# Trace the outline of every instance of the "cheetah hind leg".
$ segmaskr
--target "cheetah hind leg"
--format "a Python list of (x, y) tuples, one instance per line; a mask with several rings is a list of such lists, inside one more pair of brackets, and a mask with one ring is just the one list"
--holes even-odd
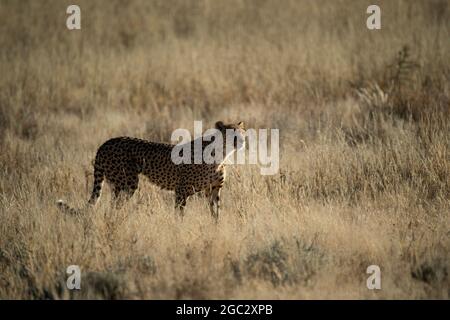
[(137, 175), (132, 177), (128, 177), (128, 179), (124, 185), (120, 186), (116, 185), (112, 185), (113, 193), (112, 201), (113, 205), (116, 209), (120, 209), (125, 203), (126, 202), (131, 199), (138, 187), (138, 185), (139, 179)]

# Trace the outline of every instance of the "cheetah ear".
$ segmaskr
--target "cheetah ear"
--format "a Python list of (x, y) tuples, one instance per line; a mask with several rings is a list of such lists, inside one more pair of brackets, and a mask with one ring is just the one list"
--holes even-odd
[(245, 129), (245, 126), (244, 121), (243, 123), (242, 121), (238, 123), (238, 125), (241, 129)]
[(217, 121), (215, 125), (216, 129), (220, 130), (224, 128), (224, 123), (221, 121)]

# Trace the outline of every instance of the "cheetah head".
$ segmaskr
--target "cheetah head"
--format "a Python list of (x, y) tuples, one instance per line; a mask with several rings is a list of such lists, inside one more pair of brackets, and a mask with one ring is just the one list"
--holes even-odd
[(245, 147), (245, 126), (243, 122), (240, 122), (236, 124), (224, 124), (221, 120), (215, 123), (215, 128), (221, 132), (224, 138), (224, 145), (232, 145), (235, 150), (239, 150)]

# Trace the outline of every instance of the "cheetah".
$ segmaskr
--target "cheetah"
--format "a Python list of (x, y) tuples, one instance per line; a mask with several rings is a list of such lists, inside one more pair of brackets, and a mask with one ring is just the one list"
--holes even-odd
[[(211, 214), (216, 221), (219, 217), (220, 203), (220, 193), (226, 177), (225, 164), (228, 157), (245, 146), (245, 129), (243, 121), (236, 124), (225, 124), (219, 120), (214, 126), (222, 136), (224, 154), (221, 162), (209, 163), (203, 161), (199, 164), (192, 163), (181, 163), (177, 164), (171, 159), (172, 151), (175, 145), (171, 144), (152, 142), (136, 138), (126, 137), (119, 137), (108, 140), (101, 145), (97, 151), (94, 163), (94, 181), (91, 195), (86, 205), (87, 208), (95, 205), (100, 197), (104, 179), (111, 187), (113, 201), (120, 207), (123, 202), (130, 199), (138, 187), (140, 175), (146, 176), (151, 182), (163, 189), (175, 191), (175, 208), (183, 213), (188, 198), (194, 194), (203, 191), (208, 199)], [(61, 210), (72, 214), (77, 214), (81, 211), (73, 208), (60, 199), (57, 204)], [(196, 140), (188, 141), (191, 145), (191, 159), (194, 159), (194, 144)], [(212, 142), (205, 139), (201, 139), (202, 150)], [(232, 146), (230, 151), (225, 149), (228, 142)], [(226, 134), (232, 129), (233, 135)], [(234, 141), (228, 141), (231, 137)]]

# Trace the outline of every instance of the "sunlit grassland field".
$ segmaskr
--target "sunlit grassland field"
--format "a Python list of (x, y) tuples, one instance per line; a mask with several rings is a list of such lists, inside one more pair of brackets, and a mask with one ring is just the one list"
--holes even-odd
[[(446, 0), (411, 1), (321, 0), (225, 0), (79, 1), (82, 29), (69, 31), (66, 27), (68, 1), (0, 1), (0, 299), (449, 299), (450, 287), (450, 2)], [(143, 178), (133, 199), (117, 211), (112, 206), (107, 185), (97, 207), (80, 216), (68, 216), (58, 211), (54, 203), (61, 198), (76, 207), (82, 207), (88, 199), (93, 180), (92, 165), (96, 150), (106, 139), (124, 135), (169, 143), (172, 131), (178, 128), (193, 130), (194, 120), (202, 120), (206, 129), (217, 121), (232, 122), (244, 121), (249, 128), (277, 128), (280, 133), (280, 170), (276, 175), (262, 176), (258, 165), (231, 165), (222, 195), (222, 212), (218, 225), (212, 220), (206, 200), (201, 195), (189, 199), (184, 220), (174, 214), (174, 194), (155, 187)], [(366, 29), (367, 7), (371, 4), (379, 4), (382, 14), (382, 30)], [(66, 268), (71, 265), (81, 266), (81, 290), (71, 291), (66, 288)], [(382, 289), (370, 291), (366, 286), (367, 266), (377, 265), (381, 268)]]

